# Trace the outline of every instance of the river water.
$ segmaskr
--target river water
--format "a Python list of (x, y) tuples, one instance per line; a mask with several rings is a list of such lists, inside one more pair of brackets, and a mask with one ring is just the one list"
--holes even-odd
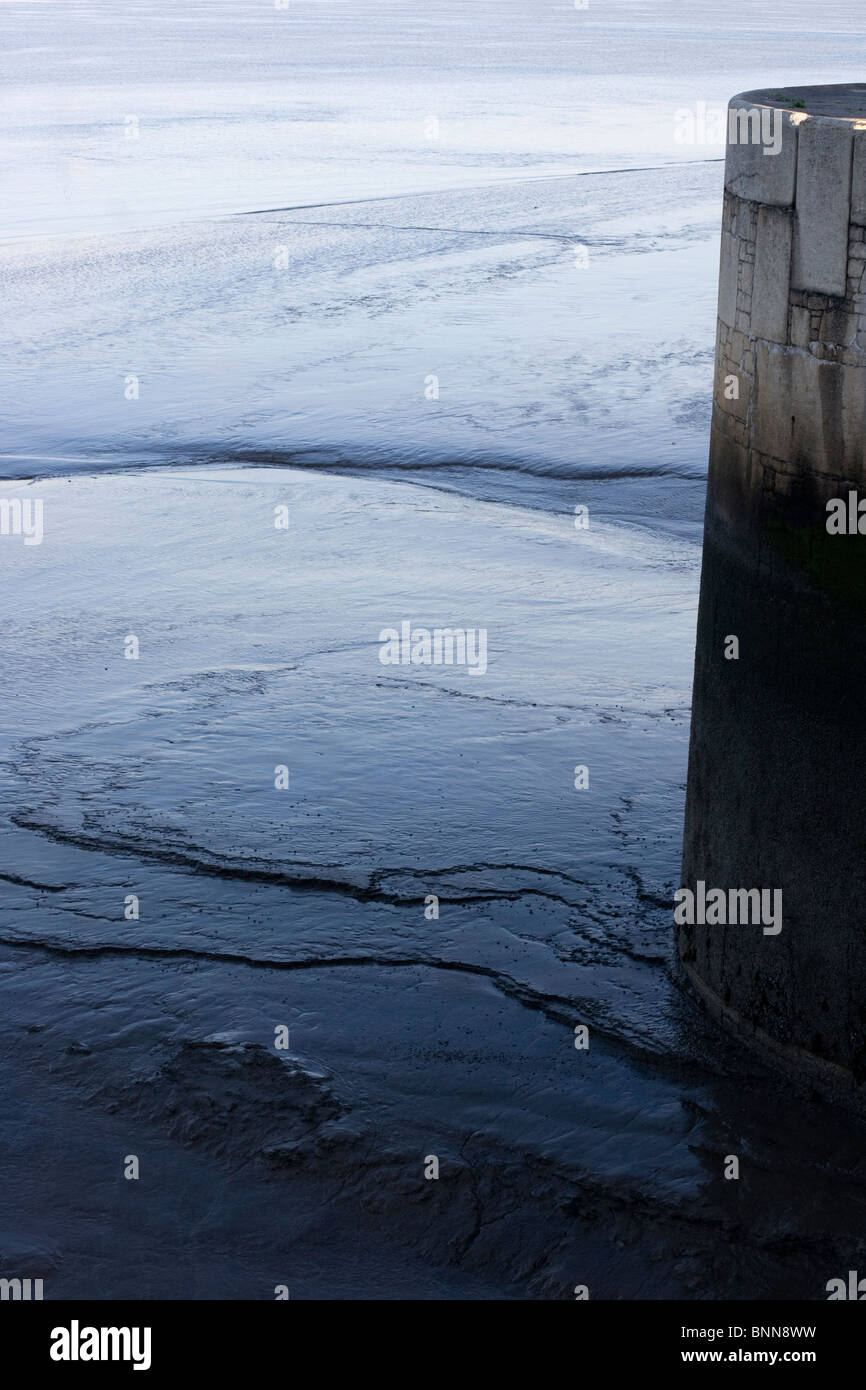
[[(788, 1086), (708, 1024), (674, 970), (670, 904), (678, 876), (711, 385), (723, 148), (701, 140), (703, 118), (739, 89), (857, 79), (866, 44), (843, 4), (764, 6), (629, 4), (307, 2), (2, 4), (4, 211), (0, 231), (3, 499), (40, 505), (41, 543), (3, 535), (3, 660), (0, 669), (0, 969), (3, 989), (0, 1273), (44, 1276), (46, 1297), (269, 1298), (284, 1284), (294, 1298), (570, 1298), (578, 1284), (598, 1298), (824, 1298), (825, 1283), (862, 1261), (866, 1192), (861, 1125)], [(486, 632), (487, 667), (382, 663), (382, 632), (401, 625)]]

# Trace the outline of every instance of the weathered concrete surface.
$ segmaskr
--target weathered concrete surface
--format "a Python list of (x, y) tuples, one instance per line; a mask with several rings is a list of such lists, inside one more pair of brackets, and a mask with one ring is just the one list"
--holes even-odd
[(751, 331), (756, 338), (781, 343), (788, 342), (788, 322), (790, 283), (790, 267), (793, 229), (791, 213), (786, 209), (761, 206), (758, 211), (751, 313)]
[(735, 325), (737, 302), (739, 247), (738, 238), (723, 230), (721, 241), (719, 283), (718, 316), (723, 323), (733, 329)]
[(738, 124), (748, 122), (753, 133), (757, 123), (751, 113), (772, 112), (771, 131), (780, 130), (781, 146), (778, 154), (765, 154), (766, 145), (762, 141), (729, 142), (727, 146), (725, 188), (739, 198), (759, 200), (764, 204), (791, 207), (794, 201), (797, 157), (797, 135), (796, 114), (767, 101), (751, 100), (755, 93), (731, 99), (729, 106), (729, 126), (732, 112)]
[(852, 221), (861, 225), (866, 225), (866, 130), (854, 130), (854, 137), (851, 198), (851, 217)]
[(818, 118), (806, 120), (799, 129), (796, 188), (794, 250), (791, 279), (793, 287), (843, 297), (845, 293), (850, 199), (853, 131), (850, 123)]
[[(683, 967), (711, 1010), (738, 1034), (757, 1043), (802, 1079), (866, 1109), (866, 535), (828, 535), (826, 502), (854, 491), (866, 499), (866, 88), (833, 87), (742, 94), (731, 106), (784, 111), (782, 153), (728, 144), (713, 414), (684, 841), (683, 886), (783, 890), (783, 927), (776, 936), (755, 925), (677, 925), (677, 942)], [(729, 637), (739, 639), (739, 659), (725, 658)]]

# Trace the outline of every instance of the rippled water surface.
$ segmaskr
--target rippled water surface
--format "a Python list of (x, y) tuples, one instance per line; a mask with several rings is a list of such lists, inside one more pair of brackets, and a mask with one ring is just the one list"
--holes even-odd
[[(787, 3), (771, 16), (751, 2), (723, 23), (713, 6), (648, 5), (318, 3), (58, 4), (4, 4), (3, 156), (10, 193), (2, 222), (3, 497), (43, 503), (43, 543), (3, 537), (3, 659), (0, 668), (0, 966), (3, 995), (1, 1272), (44, 1275), (46, 1297), (271, 1298), (278, 1283), (300, 1298), (565, 1298), (581, 1282), (598, 1298), (824, 1297), (825, 1280), (858, 1265), (866, 1194), (861, 1126), (785, 1086), (706, 1022), (673, 969), (670, 902), (678, 876), (713, 348), (722, 150), (677, 142), (677, 112), (758, 85), (854, 79), (864, 44), (846, 7)], [(379, 633), (402, 623), (487, 630), (487, 669), (381, 663)], [(741, 1181), (723, 1180), (726, 1154), (741, 1156)], [(141, 1159), (137, 1185), (121, 1175), (129, 1153)], [(439, 1182), (423, 1179), (427, 1155), (439, 1157)]]

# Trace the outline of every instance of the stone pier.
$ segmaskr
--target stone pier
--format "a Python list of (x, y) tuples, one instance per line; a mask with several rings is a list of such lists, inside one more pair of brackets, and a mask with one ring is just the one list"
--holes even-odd
[(810, 1086), (866, 1110), (866, 279), (866, 84), (748, 92), (731, 100), (726, 160), (713, 411), (684, 838), (683, 887), (782, 890), (782, 930), (770, 935), (754, 922), (682, 922), (675, 928), (682, 967), (716, 1017)]

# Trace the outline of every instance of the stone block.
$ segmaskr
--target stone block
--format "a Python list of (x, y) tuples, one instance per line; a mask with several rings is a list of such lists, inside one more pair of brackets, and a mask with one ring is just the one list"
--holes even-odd
[(845, 296), (850, 206), (853, 133), (849, 125), (809, 118), (800, 126), (797, 165), (797, 177), (791, 281), (794, 287), (838, 297)]
[(753, 336), (781, 343), (787, 342), (790, 269), (793, 227), (791, 210), (775, 207), (761, 207), (758, 212), (756, 242), (756, 255), (752, 290), (751, 329)]
[(746, 245), (754, 241), (756, 218), (756, 205), (743, 199), (737, 199), (736, 210), (732, 232)]
[(738, 283), (739, 240), (728, 233), (723, 231), (721, 239), (718, 309), (718, 316), (727, 327), (734, 329), (736, 315)]
[(791, 323), (790, 340), (793, 345), (806, 348), (811, 340), (811, 313), (807, 308), (794, 306), (791, 310)]
[[(851, 201), (851, 221), (862, 226), (866, 223), (866, 130), (854, 131)], [(862, 235), (856, 240), (863, 240)]]
[(729, 104), (726, 155), (725, 187), (739, 197), (768, 205), (787, 207), (793, 206), (797, 158), (798, 126), (791, 118), (792, 113), (769, 106), (755, 105), (738, 97)]
[(822, 314), (818, 340), (828, 344), (837, 344), (843, 346), (849, 346), (853, 343), (857, 329), (857, 318), (843, 309), (828, 309)]
[(816, 357), (812, 353), (763, 342), (756, 343), (755, 401), (752, 414), (753, 446), (768, 457), (784, 460), (795, 468), (818, 474), (848, 474), (855, 478), (862, 467), (863, 441), (866, 424), (866, 369)]
[(715, 380), (714, 400), (718, 409), (726, 414), (745, 421), (748, 415), (751, 392), (751, 384), (743, 373), (734, 362), (722, 360), (717, 366)]

